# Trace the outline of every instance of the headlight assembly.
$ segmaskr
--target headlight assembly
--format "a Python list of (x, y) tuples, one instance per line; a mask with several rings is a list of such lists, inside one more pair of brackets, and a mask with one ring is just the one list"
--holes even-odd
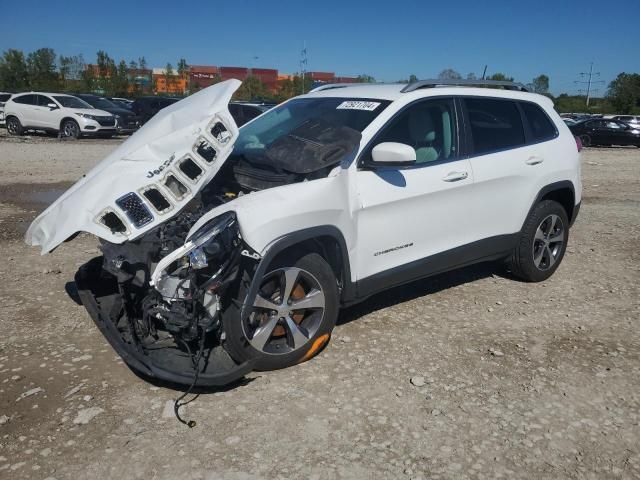
[(76, 116), (77, 115), (84, 118), (92, 120), (96, 120), (96, 117), (92, 115), (83, 113), (76, 112)]
[[(237, 226), (235, 212), (227, 212), (209, 221), (196, 231), (192, 236), (188, 237), (185, 243), (191, 242), (195, 247), (189, 251), (189, 262), (192, 268), (197, 269), (208, 267), (208, 259), (215, 257), (225, 249), (223, 244), (226, 238), (222, 239), (218, 237), (232, 227)], [(237, 237), (234, 231), (230, 237)]]

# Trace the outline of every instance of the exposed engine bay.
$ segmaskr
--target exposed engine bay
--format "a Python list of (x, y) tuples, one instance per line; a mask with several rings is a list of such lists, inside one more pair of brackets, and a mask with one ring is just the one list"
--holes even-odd
[[(30, 226), (25, 238), (28, 244), (41, 246), (44, 254), (83, 231), (100, 237), (102, 254), (82, 266), (76, 274), (76, 284), (81, 301), (105, 337), (131, 369), (146, 377), (182, 385), (197, 386), (223, 386), (239, 379), (254, 369), (254, 354), (243, 330), (246, 321), (252, 329), (260, 328), (276, 311), (256, 312), (253, 303), (263, 279), (273, 287), (275, 277), (269, 277), (268, 242), (290, 230), (271, 231), (268, 204), (286, 221), (314, 220), (302, 211), (296, 211), (295, 195), (314, 194), (313, 211), (321, 210), (327, 184), (314, 181), (337, 177), (329, 183), (340, 186), (340, 172), (357, 153), (364, 129), (389, 102), (357, 102), (338, 97), (294, 99), (262, 115), (238, 130), (226, 106), (241, 82), (232, 79), (207, 88), (162, 110), (44, 211)], [(291, 292), (291, 299), (299, 299), (318, 286), (306, 276)], [(332, 205), (327, 207), (332, 215), (342, 211), (340, 196), (334, 196)], [(256, 252), (242, 234), (253, 239), (262, 231)], [(293, 322), (306, 321), (304, 315), (289, 313)], [(283, 327), (273, 328), (274, 337), (283, 336)], [(280, 348), (283, 338), (276, 338), (274, 348)], [(307, 182), (313, 182), (306, 189), (296, 188)]]
[(235, 213), (228, 211), (210, 220), (190, 235), (191, 228), (204, 214), (239, 197), (262, 190), (324, 177), (359, 143), (360, 133), (346, 127), (333, 127), (320, 120), (309, 120), (265, 148), (230, 156), (214, 178), (175, 216), (136, 239), (119, 244), (101, 240), (102, 257), (95, 259), (80, 270), (76, 279), (85, 304), (92, 304), (99, 325), (118, 352), (129, 356), (128, 363), (146, 375), (174, 382), (196, 385), (225, 385), (251, 370), (251, 363), (225, 347), (225, 322), (238, 320), (237, 316), (222, 314), (242, 301), (240, 282), (250, 282), (261, 257), (243, 240)]

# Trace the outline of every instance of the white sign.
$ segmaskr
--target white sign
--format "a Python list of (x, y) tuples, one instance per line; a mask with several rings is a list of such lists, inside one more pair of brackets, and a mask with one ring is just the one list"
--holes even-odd
[(376, 109), (380, 104), (380, 102), (360, 101), (355, 101), (351, 100), (349, 101), (345, 101), (338, 105), (336, 109), (344, 109), (357, 110), (372, 111)]

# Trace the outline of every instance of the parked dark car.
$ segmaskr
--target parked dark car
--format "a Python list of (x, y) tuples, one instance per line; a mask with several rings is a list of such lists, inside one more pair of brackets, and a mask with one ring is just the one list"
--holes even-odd
[(238, 127), (240, 127), (273, 107), (274, 105), (239, 102), (231, 102), (229, 105), (229, 111)]
[(572, 133), (580, 138), (583, 146), (602, 145), (602, 146), (619, 145), (634, 145), (640, 148), (640, 129), (634, 128), (628, 124), (615, 120), (598, 118), (580, 121), (573, 125), (569, 126)]
[(117, 106), (124, 108), (128, 110), (133, 111), (132, 108), (133, 100), (117, 97), (106, 97), (106, 98)]
[(116, 117), (116, 126), (118, 134), (130, 134), (134, 132), (139, 128), (140, 124), (138, 116), (132, 111), (117, 105), (105, 98), (92, 94), (73, 94), (77, 97), (89, 104), (93, 107), (110, 113)]
[(140, 124), (142, 125), (154, 116), (158, 111), (180, 100), (178, 98), (162, 97), (146, 96), (148, 97), (141, 97), (135, 100), (132, 105), (133, 112), (140, 118)]

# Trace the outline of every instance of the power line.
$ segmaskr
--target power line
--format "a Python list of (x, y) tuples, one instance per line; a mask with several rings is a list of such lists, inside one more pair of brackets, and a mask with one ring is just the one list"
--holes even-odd
[[(593, 80), (594, 76), (600, 77), (600, 72), (593, 72), (593, 61), (590, 64), (589, 72), (582, 72), (579, 74), (581, 79), (587, 79), (585, 80), (578, 80), (574, 81), (575, 84), (579, 84), (586, 85), (586, 105), (588, 108), (590, 101), (592, 91), (597, 93), (598, 89), (593, 89), (592, 86), (594, 84), (602, 84), (606, 83), (602, 80)], [(582, 88), (579, 92), (580, 93), (585, 91)]]
[(305, 41), (303, 45), (303, 48), (301, 52), (300, 64), (302, 84), (302, 94), (306, 93), (305, 92), (305, 77), (306, 71), (308, 64), (306, 41)]

